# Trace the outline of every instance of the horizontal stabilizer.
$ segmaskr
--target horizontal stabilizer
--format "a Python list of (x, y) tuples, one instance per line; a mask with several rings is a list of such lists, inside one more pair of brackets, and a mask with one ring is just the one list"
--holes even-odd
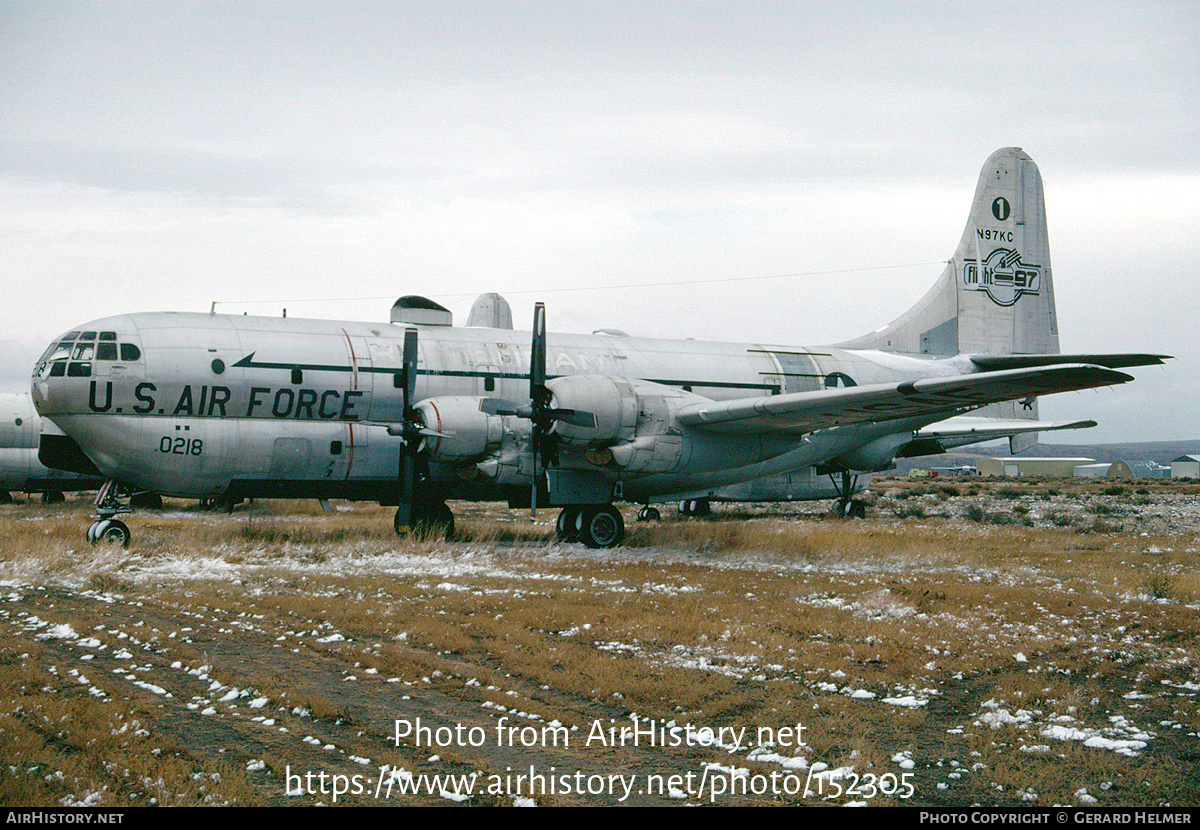
[(1069, 364), (1084, 364), (1101, 366), (1113, 369), (1153, 365), (1161, 365), (1172, 356), (1167, 355), (1145, 354), (1134, 354), (1055, 354), (969, 355), (970, 360), (983, 371), (992, 371)]
[(1022, 419), (1010, 419), (970, 416), (957, 416), (939, 422), (921, 430), (916, 435), (916, 439), (936, 441), (944, 450), (965, 445), (1006, 438), (1026, 433), (1095, 427), (1098, 422), (1091, 420), (1069, 421), (1041, 421)]
[(773, 432), (799, 435), (826, 428), (977, 409), (988, 404), (1058, 392), (1118, 384), (1132, 380), (1131, 376), (1102, 366), (1078, 364), (1038, 367), (929, 378), (899, 384), (889, 383), (850, 387), (837, 387), (814, 391), (763, 397), (697, 403), (679, 409), (678, 419), (683, 424), (713, 432), (750, 434)]

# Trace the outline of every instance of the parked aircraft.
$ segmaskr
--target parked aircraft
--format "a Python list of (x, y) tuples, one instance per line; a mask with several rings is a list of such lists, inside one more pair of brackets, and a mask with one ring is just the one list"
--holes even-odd
[(62, 501), (64, 491), (99, 489), (105, 480), (99, 473), (88, 475), (51, 469), (40, 463), (37, 457), (41, 422), (28, 393), (0, 394), (0, 502), (10, 502), (12, 492), (40, 493), (44, 502)]
[(107, 488), (89, 537), (129, 541), (120, 494), (131, 488), (193, 498), (333, 497), (395, 503), (397, 532), (422, 524), (453, 525), (446, 499), (507, 499), (515, 505), (560, 507), (559, 537), (607, 548), (623, 539), (624, 523), (613, 501), (652, 503), (754, 493), (750, 482), (788, 479), (807, 468), (831, 477), (843, 511), (854, 513), (855, 474), (888, 468), (896, 458), (995, 437), (1077, 425), (1036, 421), (1036, 396), (1132, 381), (1120, 368), (1162, 363), (1159, 354), (1061, 355), (1059, 349), (1041, 177), (1032, 159), (1018, 148), (1004, 148), (986, 160), (960, 244), (934, 287), (907, 313), (873, 333), (832, 347), (640, 339), (611, 331), (590, 335), (548, 334), (545, 307), (535, 304), (532, 332), (514, 332), (500, 304), (483, 298), (468, 327), (452, 327), (450, 312), (424, 297), (400, 298), (390, 324), (182, 313), (139, 313), (104, 318), (73, 329), (52, 343), (33, 371), (33, 399), (49, 426), (43, 433), (40, 457), (46, 465), (73, 470), (96, 468), (120, 485)]

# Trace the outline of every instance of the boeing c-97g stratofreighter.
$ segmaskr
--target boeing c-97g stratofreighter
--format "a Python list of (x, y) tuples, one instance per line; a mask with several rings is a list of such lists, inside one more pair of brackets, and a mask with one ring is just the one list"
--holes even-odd
[(844, 512), (854, 513), (855, 474), (889, 468), (896, 457), (929, 454), (963, 443), (1091, 424), (1037, 422), (1037, 395), (1123, 383), (1133, 378), (1118, 369), (1162, 363), (1163, 355), (1060, 355), (1041, 176), (1030, 157), (1015, 147), (994, 152), (982, 170), (964, 235), (938, 282), (912, 309), (874, 333), (831, 347), (641, 339), (611, 332), (588, 335), (548, 334), (544, 306), (535, 305), (532, 332), (513, 332), (506, 304), (495, 297), (482, 326), (452, 327), (448, 310), (422, 297), (401, 298), (391, 324), (180, 313), (139, 313), (94, 320), (55, 339), (35, 367), (31, 394), (46, 425), (39, 456), (47, 466), (110, 477), (88, 537), (129, 542), (120, 494), (140, 490), (193, 498), (333, 497), (396, 504), (397, 531), (423, 524), (453, 525), (447, 499), (507, 499), (514, 505), (559, 506), (558, 535), (607, 548), (623, 539), (623, 520), (612, 501), (650, 503), (702, 498), (770, 498), (797, 471), (830, 475)]

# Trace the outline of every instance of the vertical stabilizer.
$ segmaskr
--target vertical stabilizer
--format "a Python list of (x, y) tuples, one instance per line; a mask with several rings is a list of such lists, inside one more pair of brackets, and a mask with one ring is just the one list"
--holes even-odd
[(916, 305), (889, 325), (873, 333), (839, 345), (843, 347), (940, 356), (959, 354), (1058, 354), (1059, 348), (1042, 182), (1036, 163), (1019, 148), (1009, 147), (993, 153), (981, 171), (968, 222), (955, 254), (938, 281)]

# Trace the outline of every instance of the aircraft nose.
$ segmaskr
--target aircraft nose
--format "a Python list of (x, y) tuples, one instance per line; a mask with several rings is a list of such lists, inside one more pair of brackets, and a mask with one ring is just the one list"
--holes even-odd
[(106, 330), (102, 324), (109, 321), (99, 321), (88, 327), (66, 333), (51, 343), (34, 367), (30, 394), (39, 413), (44, 415), (53, 412), (70, 412), (72, 407), (80, 404), (78, 390), (94, 389), (98, 381), (110, 382), (118, 378), (127, 379), (138, 373), (142, 356), (136, 335), (114, 329)]

